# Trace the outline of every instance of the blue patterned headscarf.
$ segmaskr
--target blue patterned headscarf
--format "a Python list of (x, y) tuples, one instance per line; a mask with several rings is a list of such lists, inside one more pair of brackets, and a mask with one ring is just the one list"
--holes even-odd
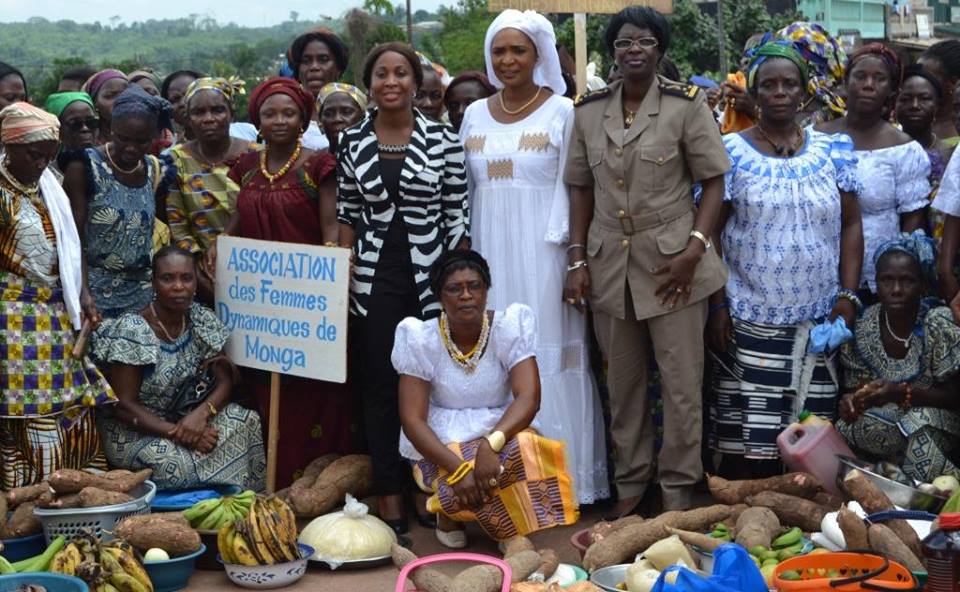
[(891, 252), (902, 252), (912, 257), (919, 263), (923, 277), (933, 286), (936, 282), (936, 255), (935, 242), (922, 230), (917, 230), (911, 233), (900, 233), (897, 238), (883, 243), (876, 251), (874, 255), (874, 265), (876, 265), (883, 256)]
[(132, 84), (118, 96), (114, 103), (112, 117), (113, 121), (129, 116), (145, 118), (156, 123), (157, 129), (171, 128), (172, 105), (166, 100), (149, 94), (138, 85)]

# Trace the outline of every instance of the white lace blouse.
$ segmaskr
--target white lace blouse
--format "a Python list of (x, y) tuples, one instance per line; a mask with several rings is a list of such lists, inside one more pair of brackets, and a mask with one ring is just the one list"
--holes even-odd
[[(523, 304), (511, 304), (503, 312), (495, 311), (487, 348), (474, 372), (469, 373), (454, 363), (441, 341), (438, 319), (423, 321), (410, 317), (403, 320), (397, 327), (391, 361), (399, 374), (413, 376), (430, 382), (431, 389), (427, 423), (443, 443), (466, 442), (483, 436), (490, 432), (513, 400), (508, 373), (519, 362), (535, 356), (536, 334), (536, 318), (531, 308)], [(402, 456), (415, 461), (423, 458), (402, 431), (399, 448)]]

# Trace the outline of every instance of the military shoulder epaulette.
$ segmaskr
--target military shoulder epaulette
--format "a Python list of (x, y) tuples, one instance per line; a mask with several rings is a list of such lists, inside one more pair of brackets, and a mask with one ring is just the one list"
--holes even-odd
[(684, 98), (688, 100), (693, 100), (701, 90), (698, 86), (674, 81), (662, 77), (658, 77), (658, 82), (661, 93)]
[(576, 96), (574, 100), (574, 106), (577, 107), (588, 103), (595, 100), (609, 96), (611, 92), (609, 87), (604, 87), (599, 89), (593, 90)]

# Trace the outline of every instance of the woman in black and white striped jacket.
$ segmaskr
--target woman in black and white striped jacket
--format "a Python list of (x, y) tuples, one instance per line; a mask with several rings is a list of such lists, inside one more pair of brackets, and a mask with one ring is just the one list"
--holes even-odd
[(399, 534), (407, 531), (401, 494), (409, 474), (398, 453), (400, 430), (397, 397), (399, 378), (390, 361), (396, 327), (404, 317), (430, 318), (440, 313), (438, 300), (429, 287), (429, 268), (443, 251), (469, 245), (469, 212), (463, 148), (452, 128), (426, 116), (413, 107), (413, 97), (424, 78), (418, 58), (409, 46), (397, 42), (374, 47), (367, 59), (362, 76), (376, 106), (361, 123), (342, 132), (338, 152), (338, 216), (340, 223), (339, 245), (355, 250), (350, 307), (355, 316), (352, 358), (363, 400), (367, 437), (373, 461), (374, 484), (380, 496), (380, 514)]

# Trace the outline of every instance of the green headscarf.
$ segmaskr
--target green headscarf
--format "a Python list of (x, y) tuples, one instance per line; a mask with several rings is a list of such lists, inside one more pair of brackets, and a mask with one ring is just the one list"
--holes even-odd
[(85, 92), (61, 92), (49, 95), (44, 104), (44, 109), (59, 118), (67, 107), (72, 103), (77, 101), (81, 101), (89, 105), (96, 113), (96, 108), (90, 96)]
[(756, 80), (756, 75), (761, 65), (769, 58), (781, 58), (786, 59), (798, 67), (801, 77), (801, 82), (805, 90), (806, 88), (808, 75), (808, 64), (792, 45), (792, 43), (780, 40), (766, 43), (755, 50), (749, 65), (748, 70), (747, 82), (748, 88), (754, 88)]

